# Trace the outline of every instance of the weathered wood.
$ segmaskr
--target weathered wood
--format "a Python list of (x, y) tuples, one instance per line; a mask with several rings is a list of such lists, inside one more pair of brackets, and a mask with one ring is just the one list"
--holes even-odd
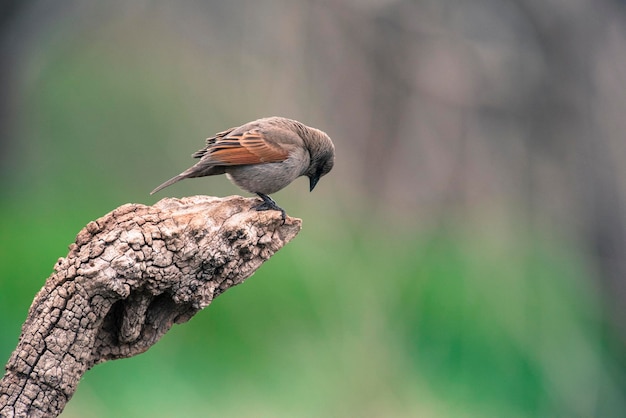
[(239, 197), (219, 198), (195, 196), (182, 199), (165, 198), (152, 206), (126, 204), (88, 225), (78, 234), (67, 256), (58, 260), (54, 271), (32, 303), (17, 346), (6, 366), (6, 374), (0, 382), (0, 417), (53, 417), (59, 415), (74, 392), (84, 372), (96, 364), (108, 360), (129, 357), (144, 352), (161, 338), (174, 324), (187, 321), (220, 294), (251, 276), (258, 267), (295, 236), (301, 228), (301, 220), (288, 217), (284, 224), (278, 211), (257, 212), (252, 208), (259, 200)]

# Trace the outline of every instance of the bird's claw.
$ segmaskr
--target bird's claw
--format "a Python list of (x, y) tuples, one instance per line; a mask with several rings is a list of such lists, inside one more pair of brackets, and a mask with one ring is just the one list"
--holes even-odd
[(259, 197), (264, 201), (253, 208), (258, 211), (275, 210), (281, 212), (282, 224), (285, 224), (286, 218), (286, 214), (285, 210), (278, 206), (275, 201), (268, 196), (258, 193)]

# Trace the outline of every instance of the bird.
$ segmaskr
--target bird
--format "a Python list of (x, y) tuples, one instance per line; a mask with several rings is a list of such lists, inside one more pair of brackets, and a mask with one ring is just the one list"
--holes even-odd
[(325, 132), (305, 125), (293, 119), (275, 116), (259, 119), (218, 133), (206, 140), (206, 145), (191, 156), (200, 159), (196, 164), (158, 186), (150, 193), (151, 195), (183, 179), (225, 174), (235, 185), (248, 192), (258, 195), (263, 201), (254, 207), (257, 211), (274, 210), (279, 211), (284, 224), (287, 214), (269, 195), (283, 189), (298, 177), (306, 175), (309, 179), (309, 188), (312, 192), (321, 177), (329, 173), (334, 166), (335, 150), (333, 142)]

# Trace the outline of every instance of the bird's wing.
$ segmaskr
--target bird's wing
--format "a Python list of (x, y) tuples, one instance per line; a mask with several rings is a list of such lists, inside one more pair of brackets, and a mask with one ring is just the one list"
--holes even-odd
[(218, 133), (214, 136), (206, 139), (206, 146), (192, 154), (192, 158), (201, 158), (213, 147), (217, 140), (223, 138), (238, 128), (234, 127), (227, 130)]
[(224, 136), (216, 135), (212, 144), (207, 144), (206, 150), (202, 158), (211, 162), (216, 165), (241, 165), (267, 163), (284, 161), (289, 155), (289, 150), (276, 142), (269, 139), (258, 129), (252, 129), (241, 133), (231, 134), (229, 130)]

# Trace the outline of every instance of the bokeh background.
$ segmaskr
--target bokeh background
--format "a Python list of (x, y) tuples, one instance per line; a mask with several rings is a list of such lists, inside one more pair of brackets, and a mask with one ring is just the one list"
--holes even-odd
[(202, 194), (222, 196), (241, 193), (224, 178), (191, 179), (149, 197), (149, 190), (194, 163), (190, 156), (213, 133), (263, 116), (288, 116), (326, 131), (336, 141), (336, 167), (310, 195), (304, 178), (274, 196), (289, 214), (304, 219), (304, 231), (246, 282), (226, 293), (186, 324), (177, 325), (158, 344), (140, 357), (100, 364), (87, 373), (62, 417), (624, 417), (626, 406), (626, 3), (616, 0), (461, 0), (95, 1), (4, 0), (0, 10), (0, 364), (14, 349), (31, 300), (82, 226), (127, 202), (151, 204), (163, 197)]

